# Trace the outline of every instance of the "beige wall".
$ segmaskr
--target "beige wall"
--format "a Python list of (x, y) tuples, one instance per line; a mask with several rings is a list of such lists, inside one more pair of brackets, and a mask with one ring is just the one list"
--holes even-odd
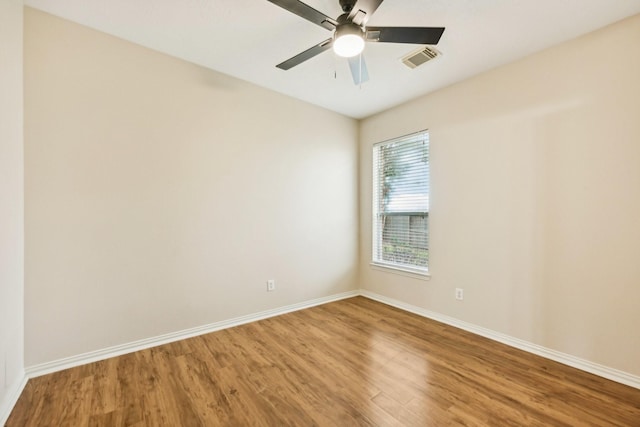
[[(357, 122), (342, 116), (28, 8), (25, 12), (26, 320), (26, 362), (27, 366), (350, 290), (357, 289), (358, 212), (357, 199)], [(277, 291), (266, 293), (266, 279), (276, 279)]]
[[(640, 48), (640, 15), (445, 89), (363, 121), (361, 128), (361, 284), (365, 289), (556, 350), (640, 376), (640, 305)], [(372, 269), (369, 265), (371, 242), (371, 147), (373, 143), (426, 128), (430, 129), (432, 166), (431, 225), (431, 281), (422, 281)], [(454, 290), (457, 286), (465, 290), (465, 301), (454, 301)]]
[(12, 394), (16, 389), (24, 374), (23, 365), (23, 300), (24, 284), (23, 265), (24, 261), (23, 178), (23, 101), (22, 84), (23, 80), (22, 51), (22, 2), (17, 0), (1, 0), (0, 5), (0, 424)]

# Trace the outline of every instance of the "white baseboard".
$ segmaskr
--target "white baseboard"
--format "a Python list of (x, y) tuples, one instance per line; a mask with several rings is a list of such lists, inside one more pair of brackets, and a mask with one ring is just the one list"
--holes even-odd
[(307, 308), (360, 295), (359, 290), (354, 290), (289, 305), (252, 314), (171, 333), (106, 348), (27, 367), (25, 371), (28, 379), (74, 367), (149, 348), (221, 330)]
[(14, 387), (13, 391), (0, 408), (0, 416), (9, 415), (28, 379), (93, 362), (208, 333), (319, 305), (360, 295), (403, 310), (450, 325), (510, 346), (599, 376), (623, 384), (640, 389), (640, 377), (567, 354), (550, 349), (488, 329), (375, 293), (365, 290), (355, 290), (311, 300), (197, 327), (132, 342), (27, 367), (22, 381)]
[(629, 386), (640, 389), (640, 377), (564, 353), (522, 340), (441, 314), (375, 293), (360, 289), (360, 295), (368, 298), (400, 309), (409, 312), (473, 333), (510, 346), (578, 369)]
[(7, 388), (7, 392), (4, 399), (0, 403), (0, 426), (4, 426), (6, 423), (18, 399), (22, 393), (27, 383), (28, 379), (27, 375), (23, 371), (23, 375), (19, 378), (11, 385)]

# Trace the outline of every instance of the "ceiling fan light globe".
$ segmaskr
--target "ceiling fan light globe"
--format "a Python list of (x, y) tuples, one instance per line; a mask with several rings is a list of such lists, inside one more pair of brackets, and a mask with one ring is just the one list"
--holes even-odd
[(333, 44), (333, 48), (335, 53), (339, 56), (344, 57), (351, 57), (355, 56), (359, 54), (363, 51), (365, 43), (364, 39), (360, 36), (355, 34), (346, 34), (336, 38)]
[[(334, 34), (333, 51), (339, 56), (348, 58), (358, 55), (363, 51), (365, 42), (364, 35), (364, 30), (359, 26), (351, 22), (346, 22), (338, 25)], [(340, 21), (346, 14), (341, 16)]]

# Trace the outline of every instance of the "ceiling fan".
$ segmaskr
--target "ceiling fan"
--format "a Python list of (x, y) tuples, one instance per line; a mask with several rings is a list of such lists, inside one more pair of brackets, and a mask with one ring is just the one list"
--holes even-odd
[(313, 23), (333, 32), (333, 36), (279, 64), (275, 67), (287, 70), (302, 63), (331, 48), (339, 56), (348, 58), (355, 85), (368, 80), (368, 74), (364, 60), (361, 54), (364, 48), (365, 42), (380, 42), (436, 45), (446, 28), (440, 27), (366, 27), (367, 22), (380, 5), (383, 0), (339, 0), (343, 13), (336, 19), (331, 18), (299, 0), (267, 0)]

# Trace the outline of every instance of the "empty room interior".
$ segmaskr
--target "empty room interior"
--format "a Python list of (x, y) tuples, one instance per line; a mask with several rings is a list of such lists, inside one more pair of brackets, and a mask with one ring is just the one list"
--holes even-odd
[(490, 1), (392, 0), (207, 0), (169, 1), (0, 0), (0, 425), (13, 426), (335, 426), (640, 426), (640, 0)]

